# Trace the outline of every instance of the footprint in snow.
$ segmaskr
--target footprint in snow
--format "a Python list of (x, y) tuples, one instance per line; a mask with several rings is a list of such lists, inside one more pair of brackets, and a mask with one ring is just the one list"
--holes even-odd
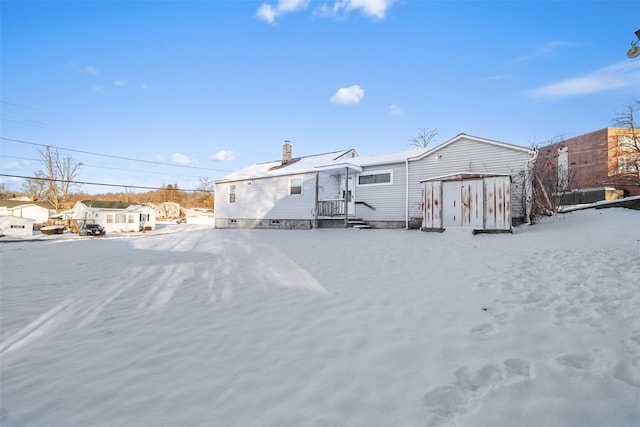
[(490, 391), (503, 386), (508, 386), (529, 379), (532, 375), (533, 371), (531, 362), (525, 359), (513, 358), (505, 360), (502, 364), (487, 364), (476, 370), (470, 370), (467, 366), (457, 369), (454, 373), (456, 379), (454, 383), (437, 387), (426, 393), (422, 400), (430, 414), (426, 425), (432, 427), (455, 426), (455, 417), (473, 411), (479, 404), (481, 399)]
[(558, 356), (554, 359), (555, 365), (569, 375), (576, 376), (587, 376), (599, 373), (601, 370), (601, 366), (593, 355), (584, 353), (574, 353), (572, 354), (566, 354)]
[(640, 358), (633, 358), (629, 360), (625, 360), (621, 361), (615, 366), (613, 376), (617, 379), (626, 383), (632, 386), (639, 387), (640, 389)]

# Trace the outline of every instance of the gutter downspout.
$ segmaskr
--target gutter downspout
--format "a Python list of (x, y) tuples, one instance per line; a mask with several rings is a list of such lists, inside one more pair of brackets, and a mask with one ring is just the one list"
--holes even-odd
[(316, 171), (315, 174), (316, 181), (315, 182), (315, 201), (314, 220), (314, 228), (318, 230), (318, 219), (319, 197), (319, 171)]
[(408, 156), (405, 160), (405, 166), (406, 170), (405, 176), (406, 174), (405, 185), (405, 209), (406, 213), (405, 218), (405, 227), (408, 231), (409, 227), (409, 160)]

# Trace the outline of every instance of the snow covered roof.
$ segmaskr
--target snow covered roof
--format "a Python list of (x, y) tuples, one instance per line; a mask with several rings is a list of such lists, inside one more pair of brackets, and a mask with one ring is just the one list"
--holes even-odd
[(431, 150), (431, 148), (422, 148), (418, 149), (414, 148), (414, 149), (399, 151), (390, 153), (357, 157), (359, 158), (352, 159), (352, 163), (361, 166), (371, 166), (383, 164), (401, 163), (406, 161), (406, 159), (423, 155), (425, 153)]
[(225, 182), (269, 177), (290, 175), (313, 172), (317, 170), (317, 167), (331, 164), (335, 162), (342, 163), (347, 159), (351, 162), (358, 153), (353, 149), (339, 151), (302, 157), (293, 158), (290, 163), (283, 165), (281, 160), (255, 164), (230, 174), (215, 182)]
[(154, 209), (145, 205), (124, 203), (125, 202), (105, 201), (84, 200), (76, 202), (83, 204), (88, 210), (93, 211), (120, 210), (118, 211), (137, 211), (141, 210), (145, 208), (152, 210)]

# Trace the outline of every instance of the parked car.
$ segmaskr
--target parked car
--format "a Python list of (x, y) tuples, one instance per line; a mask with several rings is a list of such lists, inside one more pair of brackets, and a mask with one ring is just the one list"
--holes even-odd
[(106, 236), (106, 231), (101, 225), (97, 224), (88, 224), (84, 223), (79, 230), (79, 236)]

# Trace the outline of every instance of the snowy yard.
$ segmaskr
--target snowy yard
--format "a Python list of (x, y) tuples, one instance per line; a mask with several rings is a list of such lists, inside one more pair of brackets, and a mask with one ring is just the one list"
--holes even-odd
[(519, 426), (596, 427), (638, 426), (640, 417), (640, 211), (616, 208), (573, 212), (514, 229), (514, 235), (476, 235), (453, 229), (441, 234), (401, 230), (330, 229), (303, 231), (245, 230), (213, 230), (199, 226), (171, 225), (141, 236), (0, 243), (0, 425), (5, 426), (222, 426), (226, 427), (299, 426)]

